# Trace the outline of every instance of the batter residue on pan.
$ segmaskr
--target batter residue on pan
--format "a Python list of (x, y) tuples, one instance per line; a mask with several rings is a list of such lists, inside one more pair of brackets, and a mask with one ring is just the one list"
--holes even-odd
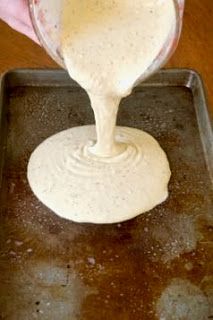
[(88, 1), (70, 0), (64, 0), (63, 7), (61, 38), (62, 51), (65, 63), (71, 77), (77, 81), (88, 93), (95, 116), (96, 126), (85, 126), (73, 128), (59, 133), (49, 138), (36, 148), (31, 156), (28, 167), (28, 177), (30, 185), (36, 196), (46, 205), (60, 216), (79, 222), (110, 223), (126, 220), (151, 209), (166, 199), (168, 195), (167, 187), (170, 176), (170, 170), (166, 155), (157, 142), (148, 133), (132, 128), (116, 127), (116, 120), (118, 108), (121, 99), (131, 93), (132, 88), (141, 75), (145, 73), (159, 53), (170, 34), (175, 22), (175, 9), (173, 0), (106, 0), (92, 0)]

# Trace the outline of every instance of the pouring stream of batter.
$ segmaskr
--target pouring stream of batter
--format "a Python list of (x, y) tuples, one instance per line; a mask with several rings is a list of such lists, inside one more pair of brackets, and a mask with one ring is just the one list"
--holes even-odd
[(63, 5), (61, 32), (61, 47), (66, 67), (71, 77), (77, 81), (88, 93), (95, 116), (96, 128), (92, 126), (87, 126), (72, 128), (57, 134), (44, 141), (34, 152), (31, 157), (28, 168), (28, 178), (32, 189), (39, 199), (60, 216), (79, 222), (110, 223), (126, 220), (151, 209), (166, 199), (168, 194), (167, 187), (170, 176), (169, 165), (165, 154), (156, 141), (149, 135), (142, 131), (130, 128), (116, 127), (116, 121), (119, 104), (122, 98), (130, 94), (133, 87), (140, 77), (150, 66), (157, 57), (174, 29), (176, 16), (174, 0), (92, 0), (88, 1), (70, 0), (64, 0)]

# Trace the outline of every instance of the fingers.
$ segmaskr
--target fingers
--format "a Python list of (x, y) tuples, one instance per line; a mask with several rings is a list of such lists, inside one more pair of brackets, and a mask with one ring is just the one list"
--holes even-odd
[(1, 18), (5, 20), (7, 22), (8, 19), (14, 18), (21, 21), (29, 26), (31, 25), (31, 23), (28, 10), (28, 5), (26, 0), (15, 0), (11, 1), (5, 0), (0, 0), (0, 14)]
[(14, 29), (24, 34), (36, 42), (39, 43), (39, 42), (34, 32), (29, 14), (28, 5), (27, 0), (15, 0), (11, 1), (5, 0), (0, 0), (0, 18), (2, 19), (10, 26)]
[(8, 25), (17, 31), (25, 35), (31, 39), (35, 42), (39, 44), (38, 38), (37, 37), (33, 29), (33, 27), (26, 24), (19, 20), (12, 18), (8, 23)]

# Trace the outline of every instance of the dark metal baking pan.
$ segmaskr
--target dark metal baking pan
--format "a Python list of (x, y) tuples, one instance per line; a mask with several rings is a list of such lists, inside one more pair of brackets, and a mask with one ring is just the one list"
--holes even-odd
[(38, 201), (30, 190), (26, 176), (26, 168), (30, 154), (39, 143), (49, 136), (61, 130), (74, 126), (95, 123), (87, 95), (77, 84), (70, 80), (65, 71), (57, 70), (14, 70), (4, 75), (1, 80), (0, 159), (1, 176), (0, 203), (0, 319), (21, 320), (35, 319), (68, 320), (107, 320), (111, 319), (122, 320), (180, 319), (195, 320), (209, 319), (213, 317), (212, 302), (213, 298), (212, 225), (213, 204), (212, 199), (213, 150), (212, 127), (200, 78), (193, 70), (171, 70), (161, 71), (143, 84), (134, 89), (133, 94), (122, 101), (118, 117), (118, 124), (142, 129), (152, 134), (159, 142), (168, 155), (172, 172), (172, 176), (169, 188), (170, 194), (168, 200), (153, 210), (134, 219), (120, 224), (106, 225), (79, 224), (59, 218)]

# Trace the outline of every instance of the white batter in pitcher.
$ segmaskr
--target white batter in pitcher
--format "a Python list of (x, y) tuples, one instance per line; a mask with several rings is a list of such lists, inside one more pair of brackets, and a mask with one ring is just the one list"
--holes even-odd
[(74, 128), (61, 132), (51, 137), (38, 146), (31, 156), (28, 168), (28, 177), (30, 185), (36, 196), (46, 205), (60, 216), (79, 222), (110, 223), (126, 220), (151, 209), (166, 199), (168, 195), (167, 187), (170, 177), (169, 165), (165, 154), (157, 142), (148, 134), (140, 130), (115, 126), (118, 108), (121, 99), (131, 93), (132, 88), (136, 82), (157, 57), (164, 44), (170, 35), (175, 23), (175, 9), (173, 0), (92, 0), (88, 1), (70, 0), (65, 0), (63, 5), (62, 28), (62, 51), (67, 69), (71, 77), (77, 81), (88, 93), (95, 116), (96, 126), (86, 126)]

